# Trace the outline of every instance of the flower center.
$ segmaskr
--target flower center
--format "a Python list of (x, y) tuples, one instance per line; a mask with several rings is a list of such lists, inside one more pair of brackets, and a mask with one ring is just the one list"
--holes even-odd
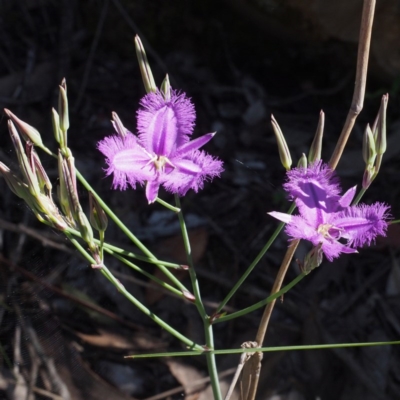
[(331, 238), (329, 231), (333, 226), (334, 225), (329, 224), (325, 223), (327, 224), (322, 224), (318, 226), (317, 231), (319, 233), (325, 237), (326, 238)]
[(326, 223), (318, 226), (317, 231), (320, 234), (325, 238), (336, 240), (340, 239), (340, 231), (342, 231), (343, 230), (331, 224)]
[(166, 156), (162, 156), (156, 155), (149, 161), (149, 163), (153, 162), (156, 170), (158, 172), (164, 172), (165, 168), (165, 165), (168, 165), (172, 167), (172, 168), (176, 168)]

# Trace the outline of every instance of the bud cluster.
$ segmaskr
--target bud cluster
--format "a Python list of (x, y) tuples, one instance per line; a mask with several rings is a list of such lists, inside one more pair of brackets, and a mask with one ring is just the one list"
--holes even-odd
[(371, 184), (378, 174), (381, 164), (383, 155), (385, 152), (387, 147), (386, 138), (386, 112), (388, 100), (388, 94), (382, 96), (381, 105), (378, 114), (371, 129), (369, 125), (365, 128), (363, 139), (362, 153), (365, 164), (365, 167), (362, 184), (363, 189), (366, 190)]
[[(54, 136), (59, 145), (58, 162), (59, 184), (57, 188), (59, 207), (55, 203), (52, 196), (52, 184), (34, 147), (38, 147), (55, 156), (43, 144), (39, 131), (17, 117), (9, 110), (5, 109), (5, 113), (9, 117), (8, 124), (9, 133), (17, 156), (20, 173), (20, 177), (2, 162), (0, 162), (0, 174), (5, 180), (12, 192), (25, 201), (29, 207), (40, 221), (58, 230), (65, 231), (78, 230), (82, 238), (87, 244), (94, 258), (101, 264), (102, 260), (101, 252), (95, 243), (92, 226), (101, 233), (102, 239), (107, 226), (107, 218), (94, 196), (90, 192), (90, 223), (80, 204), (77, 188), (75, 165), (71, 150), (67, 146), (67, 133), (69, 126), (67, 91), (65, 79), (60, 84), (58, 111), (52, 109), (52, 120)], [(114, 116), (114, 126), (119, 128), (120, 136), (124, 135), (124, 129), (117, 116)], [(25, 140), (25, 147), (22, 142), (20, 136)]]

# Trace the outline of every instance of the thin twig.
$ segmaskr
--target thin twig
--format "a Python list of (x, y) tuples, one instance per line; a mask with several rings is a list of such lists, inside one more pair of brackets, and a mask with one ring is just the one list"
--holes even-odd
[(331, 158), (329, 164), (332, 169), (335, 169), (339, 161), (351, 132), (357, 117), (363, 108), (365, 93), (370, 44), (375, 6), (376, 0), (364, 0), (361, 23), (359, 41), (357, 64), (355, 87), (353, 95), (352, 103), (340, 136)]

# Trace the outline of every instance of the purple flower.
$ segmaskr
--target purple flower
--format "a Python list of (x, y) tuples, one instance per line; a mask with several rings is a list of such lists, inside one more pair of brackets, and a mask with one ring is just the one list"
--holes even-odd
[(137, 183), (142, 184), (146, 183), (146, 196), (150, 204), (156, 200), (160, 184), (169, 191), (183, 196), (190, 189), (197, 191), (203, 187), (204, 180), (220, 175), (223, 169), (221, 161), (198, 149), (204, 145), (216, 134), (210, 133), (190, 141), (190, 136), (193, 132), (195, 117), (194, 106), (184, 93), (179, 94), (175, 91), (171, 90), (170, 100), (165, 100), (161, 92), (150, 93), (143, 97), (140, 102), (141, 108), (137, 113), (137, 124), (138, 136), (134, 135), (123, 127), (119, 120), (113, 121), (114, 127), (119, 134), (108, 137), (98, 143), (98, 149), (105, 155), (108, 167), (106, 171), (107, 176), (113, 174), (113, 188), (124, 190), (129, 186), (135, 187)]
[(376, 203), (372, 205), (349, 206), (355, 195), (356, 187), (349, 189), (344, 195), (340, 196), (341, 191), (338, 180), (333, 171), (321, 161), (311, 165), (307, 168), (295, 168), (287, 173), (288, 181), (284, 184), (284, 188), (288, 193), (290, 198), (294, 200), (299, 210), (299, 215), (291, 215), (278, 212), (271, 212), (270, 215), (286, 223), (286, 232), (292, 239), (304, 239), (310, 241), (315, 246), (320, 246), (322, 251), (330, 261), (343, 253), (357, 253), (356, 248), (370, 243), (379, 235), (385, 236), (386, 232), (389, 206), (381, 203)]

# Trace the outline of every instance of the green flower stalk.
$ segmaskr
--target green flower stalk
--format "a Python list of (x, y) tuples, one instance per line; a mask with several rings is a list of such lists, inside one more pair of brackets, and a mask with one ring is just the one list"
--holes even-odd
[(283, 134), (278, 124), (273, 115), (271, 115), (271, 121), (273, 130), (277, 140), (278, 147), (280, 159), (282, 164), (286, 170), (290, 170), (292, 163), (290, 152)]

